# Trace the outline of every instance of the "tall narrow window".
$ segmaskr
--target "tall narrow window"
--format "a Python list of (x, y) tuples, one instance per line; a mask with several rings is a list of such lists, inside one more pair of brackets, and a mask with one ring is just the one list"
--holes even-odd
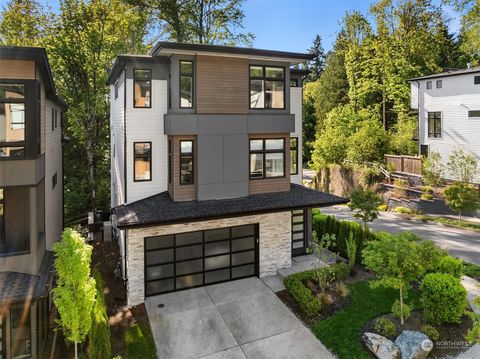
[(190, 141), (180, 141), (180, 184), (185, 185), (194, 184), (194, 148), (193, 141), (189, 140)]
[(429, 112), (428, 115), (428, 137), (439, 138), (441, 137), (441, 112)]
[(54, 108), (52, 108), (51, 115), (51, 131), (54, 131), (55, 127), (54, 120), (55, 122), (55, 112)]
[(169, 140), (168, 143), (168, 183), (171, 184), (172, 182), (173, 161), (172, 146), (172, 140)]
[(474, 76), (474, 85), (480, 85), (480, 75), (476, 76)]
[(250, 109), (281, 109), (285, 108), (284, 98), (285, 78), (285, 71), (283, 67), (256, 66), (250, 66)]
[(290, 174), (294, 175), (298, 174), (298, 137), (291, 137), (290, 140)]
[(151, 81), (151, 70), (147, 69), (134, 69), (134, 108), (151, 108), (151, 92), (152, 88)]
[(436, 88), (438, 89), (442, 88), (442, 80), (437, 80), (436, 83)]
[(427, 81), (426, 84), (426, 89), (432, 89), (432, 81)]
[(24, 157), (25, 141), (25, 84), (4, 83), (0, 83), (0, 157)]
[(134, 181), (151, 181), (151, 163), (152, 161), (151, 142), (134, 142)]
[(193, 106), (193, 61), (180, 61), (180, 108), (192, 108)]
[(285, 141), (282, 137), (281, 139), (250, 139), (250, 179), (274, 178), (279, 177), (283, 177), (285, 174), (284, 168), (285, 150)]
[(52, 190), (56, 187), (57, 183), (57, 173), (55, 173), (52, 177)]
[(119, 88), (118, 84), (118, 80), (117, 80), (114, 85), (114, 98), (117, 99), (118, 97), (118, 92)]

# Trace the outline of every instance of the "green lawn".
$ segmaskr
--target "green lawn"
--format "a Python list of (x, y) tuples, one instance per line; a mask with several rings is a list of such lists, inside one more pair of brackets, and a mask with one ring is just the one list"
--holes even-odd
[(464, 220), (444, 217), (440, 217), (421, 215), (422, 216), (417, 216), (417, 219), (421, 220), (425, 220), (432, 221), (443, 224), (449, 226), (466, 229), (480, 232), (480, 223)]
[[(398, 291), (382, 288), (372, 289), (368, 281), (363, 281), (349, 285), (352, 301), (349, 307), (344, 310), (339, 312), (328, 318), (312, 325), (312, 330), (321, 342), (341, 359), (361, 358), (371, 359), (371, 355), (364, 350), (360, 342), (360, 338), (363, 328), (368, 321), (382, 314), (390, 312), (391, 307), (398, 295)], [(418, 293), (410, 291), (409, 296), (406, 301), (408, 305), (413, 299), (418, 304)]]
[(140, 323), (128, 328), (125, 332), (126, 358), (131, 359), (156, 359), (156, 352), (154, 343), (153, 339), (148, 322), (146, 323)]

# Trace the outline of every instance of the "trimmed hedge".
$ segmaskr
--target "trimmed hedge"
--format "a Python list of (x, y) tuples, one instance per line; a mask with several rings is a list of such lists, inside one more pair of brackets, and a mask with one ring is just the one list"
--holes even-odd
[(457, 278), (459, 278), (463, 275), (464, 269), (463, 261), (447, 255), (442, 257), (439, 262), (437, 272), (450, 274)]
[(346, 242), (350, 235), (350, 233), (353, 233), (353, 237), (357, 245), (356, 263), (361, 263), (361, 253), (365, 245), (365, 241), (376, 239), (376, 236), (373, 232), (365, 231), (359, 223), (351, 221), (342, 221), (336, 220), (334, 216), (323, 214), (317, 211), (318, 212), (314, 212), (312, 228), (317, 234), (317, 238), (321, 238), (325, 234), (335, 234), (337, 242), (336, 249), (343, 258), (347, 258), (346, 247)]
[(313, 317), (319, 314), (321, 310), (321, 306), (320, 302), (304, 284), (308, 280), (313, 280), (314, 276), (315, 270), (310, 270), (303, 272), (297, 273), (287, 276), (284, 280), (284, 284), (286, 288), (293, 297), (299, 306), (301, 310), (305, 315), (309, 317)]

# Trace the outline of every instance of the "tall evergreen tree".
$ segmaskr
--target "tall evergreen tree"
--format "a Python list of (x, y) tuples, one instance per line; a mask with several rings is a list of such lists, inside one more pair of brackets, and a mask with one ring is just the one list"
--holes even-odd
[(320, 76), (324, 69), (325, 63), (325, 53), (320, 35), (317, 34), (313, 41), (312, 47), (308, 50), (310, 54), (314, 55), (314, 59), (308, 62), (308, 69), (310, 72), (307, 77), (306, 81), (311, 82), (318, 80)]

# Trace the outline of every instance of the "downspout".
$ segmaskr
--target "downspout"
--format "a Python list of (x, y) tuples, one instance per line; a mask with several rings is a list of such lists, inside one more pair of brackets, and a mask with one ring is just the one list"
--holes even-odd
[[(124, 203), (128, 202), (127, 201), (127, 156), (126, 152), (127, 146), (126, 123), (127, 98), (127, 92), (126, 88), (127, 84), (126, 75), (126, 68), (124, 68), (124, 150), (123, 148), (124, 154)], [(127, 269), (127, 248), (126, 244), (127, 240), (127, 232), (125, 229), (124, 235), (124, 239), (123, 243), (124, 247), (124, 284), (126, 288), (128, 280)]]
[(420, 138), (420, 83), (417, 79), (416, 81), (417, 85), (417, 102), (418, 116), (417, 114), (418, 120), (417, 136), (418, 138), (418, 153), (421, 154), (421, 142), (422, 142)]

